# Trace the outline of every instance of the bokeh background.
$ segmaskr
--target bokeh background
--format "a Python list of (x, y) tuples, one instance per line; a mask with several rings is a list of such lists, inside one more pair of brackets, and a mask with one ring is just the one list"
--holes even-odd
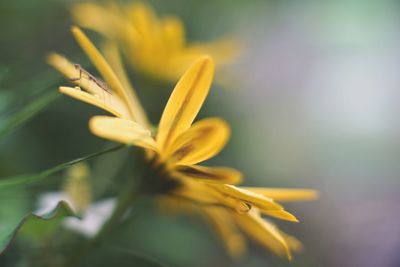
[[(178, 14), (186, 24), (189, 40), (207, 41), (225, 35), (237, 37), (243, 47), (242, 56), (232, 68), (224, 86), (214, 85), (200, 116), (222, 116), (232, 124), (233, 135), (229, 145), (211, 164), (222, 163), (242, 170), (247, 178), (244, 184), (277, 187), (308, 187), (317, 189), (322, 193), (318, 201), (286, 205), (301, 221), (297, 224), (279, 222), (280, 227), (304, 241), (305, 249), (292, 263), (276, 258), (253, 243), (246, 258), (236, 263), (229, 259), (218, 240), (202, 221), (190, 216), (172, 216), (160, 213), (154, 206), (144, 201), (134, 211), (138, 213), (109, 246), (125, 248), (155, 258), (169, 266), (249, 266), (284, 266), (331, 267), (342, 266), (391, 267), (400, 266), (399, 188), (400, 126), (398, 122), (400, 91), (400, 30), (400, 2), (392, 0), (286, 1), (168, 0), (149, 1), (159, 14)], [(45, 92), (52, 90), (65, 83), (44, 61), (46, 53), (56, 50), (71, 57), (78, 62), (88, 62), (70, 35), (71, 21), (68, 8), (75, 1), (26, 0), (0, 1), (0, 124), (6, 122), (8, 117)], [(96, 109), (62, 96), (37, 116), (0, 141), (0, 175), (5, 176), (35, 172), (98, 150), (104, 146), (104, 142), (88, 133), (87, 122), (91, 115), (99, 113)], [(133, 80), (155, 124), (173, 85), (139, 78)], [(134, 159), (123, 151), (89, 162), (94, 172), (109, 177), (129, 177)], [(0, 201), (10, 201), (10, 205), (33, 206), (40, 192), (56, 190), (60, 187), (60, 180), (55, 177), (40, 185), (1, 197)], [(15, 248), (7, 257), (23, 257)]]

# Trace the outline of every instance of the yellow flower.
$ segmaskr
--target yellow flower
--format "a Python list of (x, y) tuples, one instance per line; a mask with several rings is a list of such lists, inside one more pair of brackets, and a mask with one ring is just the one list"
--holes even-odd
[(98, 136), (109, 140), (145, 148), (150, 172), (138, 183), (142, 192), (162, 195), (163, 201), (171, 207), (181, 209), (189, 207), (200, 210), (209, 220), (224, 241), (229, 252), (236, 257), (245, 251), (245, 241), (238, 229), (246, 233), (262, 245), (279, 255), (285, 255), (291, 259), (291, 250), (299, 250), (301, 245), (296, 239), (281, 232), (269, 221), (262, 219), (262, 215), (290, 221), (297, 221), (296, 217), (291, 214), (275, 201), (291, 201), (311, 199), (315, 198), (316, 192), (312, 190), (278, 189), (274, 188), (242, 188), (232, 185), (241, 182), (242, 174), (235, 169), (224, 167), (206, 167), (198, 164), (218, 154), (229, 138), (230, 132), (228, 124), (220, 118), (206, 118), (193, 123), (207, 95), (213, 79), (214, 65), (212, 58), (208, 56), (202, 56), (190, 66), (177, 83), (167, 103), (160, 120), (156, 133), (152, 132), (145, 113), (135, 95), (124, 72), (116, 48), (109, 45), (106, 53), (110, 59), (113, 69), (101, 54), (79, 28), (74, 27), (72, 31), (78, 42), (101, 74), (108, 86), (82, 69), (57, 54), (50, 55), (47, 61), (72, 81), (84, 89), (68, 87), (59, 87), (62, 93), (99, 107), (109, 112), (115, 116), (94, 116), (89, 123), (90, 130)]
[(82, 26), (99, 32), (107, 38), (115, 41), (120, 44), (133, 66), (142, 72), (161, 79), (176, 81), (191, 64), (202, 55), (209, 54), (215, 59), (218, 67), (231, 63), (238, 54), (237, 44), (231, 40), (223, 39), (208, 43), (188, 43), (185, 36), (185, 29), (181, 20), (175, 16), (158, 17), (151, 7), (143, 3), (135, 3), (122, 7), (112, 3), (101, 5), (93, 3), (83, 3), (75, 5), (72, 9), (73, 16), (77, 23)]
[(84, 163), (80, 163), (75, 165), (68, 169), (68, 170), (64, 184), (64, 190), (67, 195), (71, 200), (73, 205), (77, 211), (77, 212), (82, 213), (88, 208), (91, 203), (92, 199), (92, 192), (90, 183), (89, 179), (90, 173), (89, 167)]

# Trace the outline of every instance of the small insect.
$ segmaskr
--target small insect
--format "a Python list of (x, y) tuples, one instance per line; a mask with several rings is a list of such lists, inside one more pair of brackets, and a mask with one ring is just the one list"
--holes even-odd
[(74, 64), (75, 69), (78, 70), (79, 70), (79, 77), (75, 78), (71, 78), (68, 80), (72, 81), (72, 82), (81, 80), (83, 75), (84, 75), (86, 79), (93, 82), (102, 89), (110, 94), (112, 94), (112, 92), (110, 88), (105, 82), (98, 78), (97, 78), (84, 69), (80, 64)]

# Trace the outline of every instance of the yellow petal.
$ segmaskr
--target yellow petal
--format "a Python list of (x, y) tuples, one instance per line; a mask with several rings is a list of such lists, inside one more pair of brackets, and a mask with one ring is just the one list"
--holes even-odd
[(232, 214), (235, 218), (237, 223), (243, 231), (247, 233), (249, 236), (262, 245), (276, 254), (280, 256), (286, 255), (290, 261), (292, 257), (289, 246), (279, 230), (276, 226), (271, 223), (267, 221), (262, 219), (258, 214), (251, 212), (244, 214)]
[[(94, 45), (89, 39), (79, 28), (74, 26), (72, 27), (72, 31), (76, 39), (104, 79), (107, 84), (128, 104), (128, 97), (126, 92), (121, 83), (112, 69), (105, 59)], [(132, 119), (136, 120), (136, 114), (132, 114)]]
[(134, 67), (138, 68), (145, 73), (151, 73), (153, 69), (165, 69), (169, 68), (162, 63), (165, 62), (165, 51), (161, 33), (160, 23), (155, 13), (150, 6), (140, 2), (138, 3), (134, 3), (129, 6), (127, 10), (129, 22), (128, 22), (131, 26), (129, 30), (129, 36), (125, 38), (127, 42), (126, 45), (132, 54), (130, 55), (134, 62)]
[(233, 198), (227, 197), (211, 187), (204, 183), (198, 181), (194, 179), (186, 178), (183, 177), (179, 179), (181, 186), (175, 189), (172, 194), (178, 197), (182, 197), (185, 199), (192, 201), (196, 204), (205, 207), (209, 207), (216, 206), (228, 208), (233, 211), (243, 213), (250, 211), (251, 208), (252, 207), (240, 200)]
[(150, 128), (150, 124), (148, 120), (147, 116), (139, 100), (133, 87), (129, 81), (128, 77), (123, 66), (122, 62), (118, 48), (115, 43), (108, 42), (104, 47), (104, 53), (113, 69), (121, 82), (125, 90), (126, 94), (126, 101), (130, 109), (132, 114), (135, 114), (135, 119), (136, 117), (138, 123), (146, 127), (146, 128)]
[(141, 2), (131, 4), (127, 9), (127, 12), (131, 23), (142, 37), (146, 37), (148, 38), (150, 34), (154, 31), (154, 28), (158, 26), (159, 22), (157, 17), (154, 11), (150, 6), (146, 4)]
[(114, 38), (118, 37), (119, 32), (118, 30), (122, 28), (122, 13), (119, 8), (116, 4), (110, 2), (105, 5), (101, 5), (93, 3), (82, 3), (73, 5), (71, 12), (74, 19), (80, 26), (94, 30), (104, 35), (109, 38)]
[(238, 258), (244, 254), (246, 250), (246, 242), (242, 235), (238, 230), (234, 222), (234, 219), (230, 213), (230, 212), (224, 209), (215, 207), (209, 208), (202, 208), (201, 210), (206, 216), (211, 225), (216, 232), (218, 236), (223, 242), (226, 248), (230, 255), (234, 258)]
[(212, 193), (213, 193), (207, 186), (202, 183), (196, 181), (192, 179), (188, 179), (185, 178), (181, 179), (177, 179), (181, 182), (181, 186), (175, 189), (173, 193), (173, 195), (183, 197), (187, 199), (193, 200), (195, 202), (206, 204), (213, 204), (217, 203), (217, 202), (215, 198)]
[(59, 91), (64, 94), (79, 100), (95, 106), (100, 108), (111, 113), (112, 114), (118, 117), (123, 117), (123, 113), (122, 111), (117, 109), (111, 102), (111, 98), (106, 98), (108, 93), (104, 93), (104, 98), (97, 97), (86, 92), (82, 91), (78, 88), (66, 87), (61, 87), (60, 86)]
[(207, 160), (220, 152), (225, 145), (229, 138), (230, 132), (229, 125), (224, 120), (217, 118), (210, 118), (201, 120), (195, 123), (186, 131), (176, 138), (176, 139), (171, 145), (169, 151), (165, 152), (165, 157), (172, 163), (178, 165), (192, 165)]
[(179, 81), (176, 86), (170, 97), (162, 115), (158, 130), (157, 141), (160, 150), (164, 150), (166, 148), (173, 142), (176, 137), (189, 128), (197, 115), (208, 93), (212, 81), (214, 70), (214, 64), (212, 58), (205, 56), (195, 62), (185, 73)]
[[(56, 53), (51, 53), (46, 58), (47, 62), (61, 73), (68, 79), (73, 83), (77, 85), (90, 93), (95, 95), (99, 95), (104, 94), (105, 90), (100, 87), (96, 82), (89, 80), (87, 76), (80, 73), (80, 69), (63, 56)], [(82, 77), (79, 79), (77, 78)]]
[(231, 185), (223, 184), (208, 184), (212, 187), (222, 193), (228, 196), (239, 199), (254, 205), (261, 209), (270, 210), (283, 210), (283, 207), (277, 203), (272, 199), (256, 193)]
[(164, 35), (164, 42), (166, 47), (169, 51), (171, 53), (178, 51), (184, 47), (185, 43), (185, 33), (184, 26), (182, 22), (178, 17), (174, 16), (168, 16), (163, 19), (162, 28)]
[(292, 214), (284, 210), (261, 210), (262, 213), (276, 218), (293, 222), (298, 222), (298, 219)]
[(269, 197), (279, 202), (301, 201), (308, 200), (313, 200), (317, 198), (318, 196), (318, 191), (309, 189), (300, 189), (278, 188), (266, 188), (248, 187), (243, 188), (245, 189)]
[(90, 130), (96, 135), (103, 138), (122, 143), (130, 145), (133, 145), (154, 150), (155, 150), (155, 140), (151, 137), (151, 133), (140, 125), (130, 120), (116, 118), (105, 116), (95, 116), (89, 120), (89, 124)]
[(90, 181), (90, 169), (86, 163), (81, 162), (69, 168), (66, 175), (64, 184), (63, 185), (64, 191), (70, 198), (74, 207), (80, 213), (84, 212), (88, 208), (92, 201), (92, 189)]
[(303, 250), (303, 246), (301, 242), (296, 238), (290, 235), (289, 235), (282, 231), (280, 231), (281, 234), (285, 240), (289, 247), (291, 251), (299, 252)]
[(231, 184), (235, 184), (240, 182), (242, 178), (242, 174), (236, 170), (231, 168), (223, 167), (209, 167), (194, 165), (192, 166), (176, 166), (173, 171), (173, 175), (180, 177), (189, 178), (194, 179), (200, 181), (205, 181), (208, 183), (212, 183), (223, 184), (227, 183)]

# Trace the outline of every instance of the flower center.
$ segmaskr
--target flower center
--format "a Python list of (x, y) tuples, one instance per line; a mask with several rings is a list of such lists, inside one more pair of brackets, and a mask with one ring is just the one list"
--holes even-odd
[(145, 160), (144, 169), (142, 174), (139, 183), (140, 192), (147, 194), (167, 194), (173, 191), (181, 185), (179, 180), (171, 176), (165, 164), (159, 160), (158, 156), (154, 156), (151, 160)]

